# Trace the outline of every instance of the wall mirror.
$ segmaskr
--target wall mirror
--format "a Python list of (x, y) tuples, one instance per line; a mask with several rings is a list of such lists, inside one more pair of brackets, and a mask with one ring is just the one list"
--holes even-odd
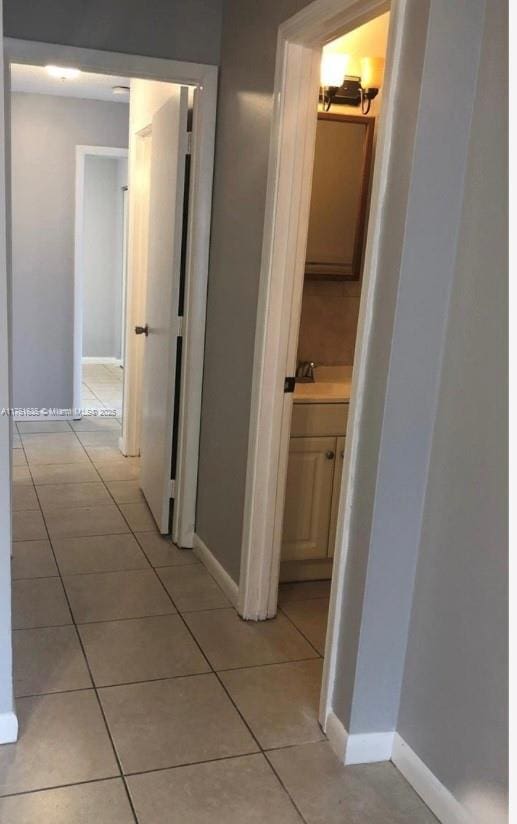
[(318, 113), (318, 117), (305, 273), (308, 278), (323, 279), (360, 280), (367, 217), (367, 209), (372, 157), (374, 118), (330, 113)]

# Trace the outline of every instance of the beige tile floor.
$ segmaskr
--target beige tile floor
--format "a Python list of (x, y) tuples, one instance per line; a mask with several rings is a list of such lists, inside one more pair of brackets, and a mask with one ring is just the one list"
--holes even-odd
[[(104, 410), (106, 409), (115, 410), (117, 417), (122, 415), (122, 400), (123, 370), (120, 366), (107, 364), (87, 364), (82, 365), (82, 377), (81, 408), (86, 409)], [(96, 433), (90, 432), (88, 438), (82, 441), (84, 446), (110, 446), (109, 432), (100, 431)]]
[(274, 621), (247, 624), (239, 618), (211, 576), (190, 551), (181, 550), (157, 533), (138, 487), (138, 461), (103, 451), (114, 449), (119, 425), (115, 420), (84, 419), (76, 423), (18, 424), (14, 493), (13, 616), (16, 696), (20, 725), (19, 743), (0, 747), (0, 822), (6, 824), (255, 824), (430, 824), (436, 820), (391, 764), (343, 768), (333, 754), (316, 720), (330, 586), (324, 582), (280, 586), (280, 613)]

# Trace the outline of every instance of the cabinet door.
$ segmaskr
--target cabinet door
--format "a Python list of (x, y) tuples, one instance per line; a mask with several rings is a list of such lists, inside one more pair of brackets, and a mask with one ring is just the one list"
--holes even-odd
[(309, 558), (327, 557), (336, 446), (336, 437), (303, 437), (291, 438), (287, 480), (283, 535), (282, 560), (299, 560)]
[(343, 470), (345, 442), (345, 437), (339, 437), (336, 441), (336, 453), (334, 479), (333, 486), (332, 501), (328, 547), (328, 556), (333, 558), (335, 547), (337, 526), (337, 522), (341, 485)]

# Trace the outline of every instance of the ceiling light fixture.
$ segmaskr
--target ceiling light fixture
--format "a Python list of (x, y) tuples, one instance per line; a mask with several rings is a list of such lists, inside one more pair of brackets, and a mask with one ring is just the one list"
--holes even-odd
[(129, 95), (130, 91), (130, 87), (128, 86), (120, 85), (116, 85), (112, 87), (112, 91), (113, 95), (123, 96), (124, 95)]
[(45, 68), (47, 73), (52, 77), (63, 81), (68, 80), (74, 79), (80, 74), (80, 70), (76, 68), (68, 67), (62, 67), (54, 65), (47, 65)]

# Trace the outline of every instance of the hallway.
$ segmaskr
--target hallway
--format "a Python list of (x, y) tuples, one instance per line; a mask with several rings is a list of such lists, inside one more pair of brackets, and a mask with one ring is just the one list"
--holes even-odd
[(13, 612), (16, 696), (20, 728), (19, 743), (0, 747), (0, 819), (3, 824), (131, 824), (237, 824), (267, 822), (274, 824), (432, 824), (436, 819), (391, 764), (343, 767), (333, 755), (317, 721), (329, 584), (281, 585), (280, 612), (274, 621), (247, 624), (240, 619), (210, 575), (189, 550), (179, 550), (157, 532), (138, 487), (138, 459), (123, 459), (116, 446), (121, 429), (118, 420), (93, 418), (75, 422), (19, 423), (14, 445), (14, 499)]

